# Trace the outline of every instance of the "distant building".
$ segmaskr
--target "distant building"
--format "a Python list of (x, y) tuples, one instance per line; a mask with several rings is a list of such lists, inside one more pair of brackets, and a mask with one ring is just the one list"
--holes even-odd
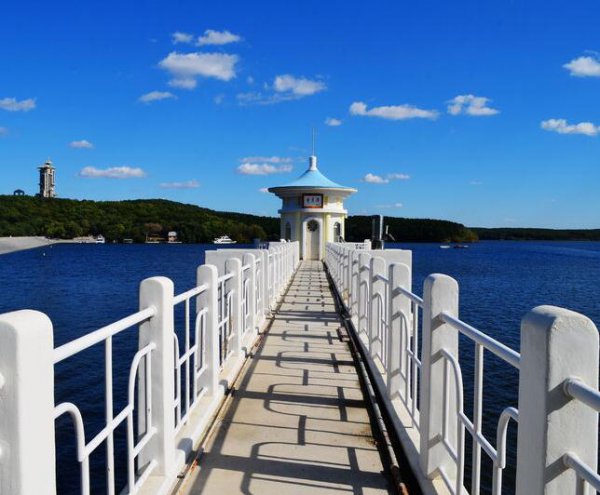
[(42, 166), (38, 167), (39, 171), (39, 192), (38, 196), (44, 198), (52, 198), (56, 196), (55, 187), (55, 169), (51, 161), (47, 160)]
[(25, 194), (24, 190), (20, 189), (16, 189), (13, 193), (14, 196), (25, 196)]

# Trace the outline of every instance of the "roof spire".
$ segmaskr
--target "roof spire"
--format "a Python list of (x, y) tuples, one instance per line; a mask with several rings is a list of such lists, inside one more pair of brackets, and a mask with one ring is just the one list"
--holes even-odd
[(317, 169), (317, 158), (315, 154), (315, 139), (316, 132), (314, 126), (312, 129), (312, 153), (310, 157), (309, 158), (309, 171), (316, 171)]

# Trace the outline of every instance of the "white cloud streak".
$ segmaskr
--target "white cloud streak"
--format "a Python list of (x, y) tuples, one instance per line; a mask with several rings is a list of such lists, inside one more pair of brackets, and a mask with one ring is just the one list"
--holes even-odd
[(7, 98), (0, 99), (0, 109), (13, 112), (21, 111), (26, 112), (31, 110), (36, 107), (36, 103), (34, 99), (27, 99), (19, 101), (15, 98), (11, 98), (7, 97)]
[(298, 77), (288, 74), (276, 76), (273, 85), (274, 90), (281, 93), (287, 92), (300, 97), (312, 95), (327, 89), (326, 85), (322, 81), (316, 80), (310, 80), (302, 77)]
[(264, 163), (279, 164), (283, 164), (292, 163), (293, 159), (289, 157), (271, 156), (251, 156), (240, 159), (240, 162), (245, 163), (255, 163), (259, 162)]
[(185, 87), (187, 83), (187, 90), (191, 86), (190, 79), (194, 80), (198, 77), (213, 78), (224, 81), (228, 81), (236, 77), (236, 64), (240, 58), (236, 55), (219, 53), (204, 53), (198, 52), (185, 54), (176, 52), (172, 52), (158, 63), (159, 67), (170, 73), (173, 77), (171, 82), (179, 87)]
[(329, 126), (335, 127), (340, 126), (342, 125), (342, 121), (336, 118), (329, 117), (327, 118), (326, 118), (324, 123)]
[(143, 103), (149, 103), (162, 100), (169, 99), (175, 99), (178, 97), (173, 94), (169, 92), (156, 91), (152, 91), (139, 97), (139, 101)]
[(69, 143), (69, 147), (77, 149), (90, 149), (94, 148), (94, 145), (90, 142), (84, 139), (83, 140), (79, 140), (73, 141)]
[(374, 184), (387, 184), (394, 180), (409, 180), (410, 176), (406, 174), (400, 173), (391, 173), (384, 176), (379, 175), (371, 173), (367, 173), (361, 180), (362, 182)]
[(405, 174), (401, 173), (392, 173), (387, 175), (387, 178), (391, 180), (408, 180), (410, 179), (410, 175)]
[(243, 163), (236, 169), (239, 174), (244, 175), (268, 175), (291, 172), (293, 168), (291, 165), (275, 165), (267, 163)]
[(451, 99), (447, 108), (449, 114), (454, 115), (458, 115), (462, 114), (472, 116), (490, 116), (498, 114), (499, 110), (492, 108), (486, 105), (492, 100), (486, 97), (482, 97), (469, 94), (465, 95), (459, 95)]
[(279, 103), (286, 101), (297, 100), (323, 91), (327, 89), (326, 85), (322, 81), (316, 80), (312, 80), (287, 74), (276, 76), (272, 85), (265, 84), (266, 92), (254, 91), (239, 93), (236, 97), (240, 105), (267, 105)]
[(181, 43), (188, 44), (192, 43), (195, 37), (191, 34), (182, 32), (176, 32), (172, 34), (172, 42), (173, 44), (177, 44)]
[(386, 184), (390, 182), (390, 180), (378, 175), (370, 173), (367, 173), (361, 180), (362, 182), (374, 184)]
[(267, 187), (263, 187), (259, 189), (259, 192), (262, 193), (267, 193), (269, 192)]
[(116, 179), (139, 178), (146, 177), (146, 173), (142, 168), (125, 166), (111, 167), (102, 170), (92, 166), (86, 166), (79, 172), (79, 176), (87, 178), (107, 178)]
[(176, 182), (164, 182), (159, 184), (159, 187), (165, 189), (195, 189), (200, 187), (200, 183), (197, 180), (193, 179), (188, 181)]
[(180, 79), (175, 78), (168, 81), (168, 85), (180, 89), (186, 89), (190, 90), (194, 89), (197, 85), (197, 81), (193, 78), (178, 78)]
[(439, 115), (437, 111), (433, 110), (425, 110), (407, 104), (375, 107), (368, 109), (366, 104), (363, 102), (355, 102), (350, 105), (349, 111), (351, 115), (375, 117), (391, 120), (402, 120), (418, 118), (436, 119)]
[(556, 132), (560, 134), (579, 134), (589, 136), (597, 136), (600, 132), (600, 127), (590, 122), (582, 122), (575, 124), (568, 124), (565, 119), (550, 119), (548, 120), (542, 121), (540, 125), (542, 129), (553, 132)]
[(207, 29), (204, 33), (204, 35), (198, 38), (197, 43), (198, 46), (213, 45), (224, 45), (241, 41), (241, 36), (234, 34), (227, 30), (223, 31), (219, 31)]
[(398, 202), (397, 203), (387, 204), (376, 205), (376, 208), (385, 209), (402, 208), (403, 206), (403, 204)]
[(568, 63), (563, 65), (563, 68), (569, 70), (571, 76), (578, 77), (600, 77), (600, 60), (595, 56), (582, 56), (572, 60)]

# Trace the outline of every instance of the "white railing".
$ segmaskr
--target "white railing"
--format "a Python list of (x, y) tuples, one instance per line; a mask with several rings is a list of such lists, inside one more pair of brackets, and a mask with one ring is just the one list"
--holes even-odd
[[(397, 250), (371, 251), (337, 243), (328, 243), (326, 251), (326, 263), (342, 302), (356, 330), (359, 343), (382, 377), (386, 388), (384, 395), (405, 429), (405, 448), (413, 469), (421, 473), (421, 479), (429, 479), (428, 488), (443, 493), (502, 493), (502, 476), (507, 464), (507, 431), (511, 421), (518, 425), (516, 476), (516, 493), (522, 495), (549, 493), (556, 494), (588, 494), (590, 489), (600, 492), (600, 477), (597, 473), (598, 439), (598, 415), (600, 411), (598, 333), (593, 323), (582, 315), (560, 308), (545, 306), (535, 308), (524, 317), (521, 327), (521, 354), (458, 318), (458, 283), (450, 277), (438, 274), (430, 275), (424, 283), (422, 298), (412, 292), (410, 252)], [(495, 440), (486, 439), (483, 430), (483, 401), (484, 377), (484, 357), (488, 352), (519, 372), (519, 403), (505, 406), (497, 419)], [(473, 412), (470, 418), (464, 410), (464, 386), (459, 354), (459, 333), (473, 345)], [(491, 487), (482, 487), (482, 452), (492, 461)], [(471, 443), (471, 463), (467, 467), (465, 452), (467, 433)], [(493, 382), (491, 386), (501, 387), (503, 383)], [(465, 477), (471, 480), (467, 491)]]
[[(227, 388), (239, 371), (265, 320), (265, 316), (284, 291), (299, 263), (297, 243), (276, 244), (267, 250), (256, 250), (255, 255), (242, 255), (245, 262), (223, 250), (224, 265), (220, 269), (208, 263), (198, 268), (196, 286), (178, 295), (174, 294), (174, 282), (164, 277), (152, 277), (141, 282), (140, 289), (140, 311), (54, 349), (52, 322), (43, 314), (29, 309), (0, 315), (0, 493), (10, 495), (56, 495), (62, 466), (57, 466), (55, 458), (55, 419), (68, 414), (74, 425), (76, 449), (80, 472), (80, 494), (99, 493), (90, 481), (91, 457), (101, 445), (104, 452), (106, 493), (166, 493), (173, 485), (189, 454), (197, 445), (222, 401)], [(99, 431), (91, 440), (86, 436), (83, 413), (72, 401), (55, 404), (54, 366), (97, 345), (104, 346), (104, 401), (97, 402), (105, 421)], [(113, 353), (113, 337), (128, 333), (137, 340), (137, 351), (130, 362), (116, 362)], [(126, 405), (114, 414), (113, 372), (127, 368)], [(122, 424), (126, 432), (126, 452), (117, 452), (115, 437)], [(183, 306), (183, 327), (177, 330), (175, 312)], [(116, 472), (126, 472), (125, 487), (117, 486)], [(268, 300), (264, 297), (266, 280), (272, 280)], [(124, 457), (123, 465), (116, 465)]]

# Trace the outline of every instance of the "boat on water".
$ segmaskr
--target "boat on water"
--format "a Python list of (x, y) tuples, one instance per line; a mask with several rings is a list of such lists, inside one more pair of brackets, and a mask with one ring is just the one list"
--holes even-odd
[(231, 239), (228, 235), (224, 235), (213, 239), (213, 244), (236, 244), (237, 241)]
[(106, 242), (105, 236), (99, 235), (97, 237), (96, 235), (95, 242), (97, 244), (105, 244)]
[(453, 244), (449, 245), (445, 244), (446, 245), (440, 245), (439, 248), (442, 249), (451, 249), (449, 248), (458, 249), (464, 249), (469, 248), (469, 246), (465, 244)]

